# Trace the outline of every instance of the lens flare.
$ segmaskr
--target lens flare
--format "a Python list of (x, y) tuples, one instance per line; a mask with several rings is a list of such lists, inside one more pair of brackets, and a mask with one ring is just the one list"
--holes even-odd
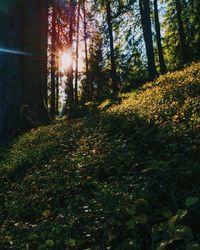
[(0, 53), (6, 53), (20, 55), (25, 55), (29, 56), (32, 54), (25, 52), (21, 51), (13, 50), (2, 48), (0, 48)]

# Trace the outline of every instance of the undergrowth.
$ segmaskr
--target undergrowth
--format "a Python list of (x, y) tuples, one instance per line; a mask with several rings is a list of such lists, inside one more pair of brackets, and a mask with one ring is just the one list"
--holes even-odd
[(124, 95), (117, 103), (107, 100), (98, 107), (99, 111), (85, 117), (61, 122), (34, 130), (21, 137), (4, 153), (0, 166), (1, 177), (0, 186), (0, 220), (1, 224), (0, 233), (0, 249), (39, 249), (81, 249), (112, 249), (116, 250), (141, 249), (185, 249), (189, 250), (200, 249), (200, 146), (200, 64), (194, 64), (181, 71), (168, 74), (160, 77), (156, 82), (147, 84), (139, 91)]

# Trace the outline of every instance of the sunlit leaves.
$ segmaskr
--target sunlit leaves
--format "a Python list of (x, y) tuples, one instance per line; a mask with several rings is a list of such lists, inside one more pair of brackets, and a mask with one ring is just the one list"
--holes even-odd
[(1, 180), (1, 186), (0, 197), (4, 199), (1, 208), (0, 219), (4, 222), (0, 229), (0, 244), (5, 250), (15, 245), (23, 249), (49, 249), (54, 248), (63, 249), (67, 248), (72, 249), (99, 249), (98, 242), (102, 242), (104, 248), (117, 249), (141, 249), (146, 244), (153, 245), (153, 249), (167, 249), (171, 247), (177, 249), (200, 249), (196, 241), (198, 234), (196, 227), (199, 223), (199, 161), (198, 149), (199, 145), (199, 98), (196, 92), (199, 81), (199, 64), (194, 64), (182, 71), (168, 74), (159, 78), (155, 83), (151, 83), (135, 93), (123, 95), (119, 100), (109, 100), (102, 103), (99, 110), (83, 118), (60, 122), (54, 125), (40, 128), (20, 137), (5, 154), (4, 161), (0, 164), (2, 173), (6, 176)]
[(197, 197), (187, 197), (186, 201), (185, 202), (186, 207), (189, 207), (195, 205), (199, 200), (199, 198)]
[(49, 247), (53, 247), (54, 245), (54, 241), (52, 240), (47, 240), (45, 243), (46, 246)]

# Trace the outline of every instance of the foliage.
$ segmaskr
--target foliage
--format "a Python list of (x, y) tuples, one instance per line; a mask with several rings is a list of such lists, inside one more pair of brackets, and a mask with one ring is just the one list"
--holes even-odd
[(172, 73), (159, 77), (155, 83), (149, 83), (139, 91), (124, 95), (115, 102), (108, 100), (100, 105), (99, 110), (88, 116), (77, 119), (62, 121), (50, 126), (38, 128), (20, 137), (4, 155), (4, 159), (0, 163), (2, 179), (1, 178), (0, 243), (0, 249), (126, 249), (200, 249), (199, 222), (200, 215), (199, 208), (199, 178), (200, 174), (199, 157), (200, 136), (199, 117), (200, 64), (193, 64), (182, 71)]
[[(182, 63), (180, 45), (180, 38), (178, 33), (177, 14), (175, 0), (164, 0), (163, 3), (164, 23), (163, 21), (164, 39), (164, 46), (165, 58), (168, 65), (168, 69), (175, 69), (181, 65)], [(180, 1), (182, 6), (182, 18), (184, 26), (186, 37), (186, 41), (188, 48), (188, 62), (195, 59), (199, 59), (199, 48), (200, 34), (199, 17), (198, 13), (200, 8), (200, 4), (198, 0), (189, 0), (187, 1)]]

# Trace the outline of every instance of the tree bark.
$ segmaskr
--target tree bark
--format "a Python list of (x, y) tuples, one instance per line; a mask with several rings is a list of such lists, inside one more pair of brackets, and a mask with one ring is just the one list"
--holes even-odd
[(86, 15), (85, 0), (83, 0), (83, 10), (84, 26), (84, 38), (85, 52), (85, 56), (86, 72), (86, 86), (84, 87), (86, 87), (85, 91), (86, 89), (86, 94), (87, 100), (90, 100), (92, 96), (90, 83), (89, 72), (88, 54), (88, 50), (87, 37), (87, 24)]
[(78, 3), (77, 19), (77, 26), (76, 33), (77, 31), (76, 44), (76, 65), (75, 80), (75, 101), (77, 106), (78, 102), (78, 77), (79, 61), (79, 37), (80, 21), (80, 0)]
[(46, 107), (47, 97), (47, 41), (48, 7), (48, 0), (42, 0), (38, 1), (36, 0), (32, 0), (26, 1), (22, 0), (23, 8), (23, 15), (21, 25), (23, 28), (23, 49), (31, 54), (30, 56), (24, 57), (21, 63), (23, 70), (23, 97), (23, 104), (28, 105), (29, 110), (33, 113), (38, 121), (43, 122), (48, 120), (48, 112)]
[[(68, 83), (66, 87), (67, 87), (68, 102), (69, 106), (69, 116), (73, 116), (73, 113), (75, 109), (74, 94), (73, 81), (74, 75), (72, 62), (69, 67), (68, 74)], [(75, 8), (73, 0), (70, 0), (70, 9), (69, 26), (69, 49), (72, 55), (73, 40), (74, 30), (74, 18)]]
[(47, 48), (48, 44), (47, 40), (48, 34), (48, 19), (49, 11), (48, 7), (49, 7), (48, 1), (50, 0), (44, 0), (40, 2), (41, 6), (40, 8), (39, 6), (39, 16), (41, 17), (40, 32), (40, 38), (42, 54), (41, 55), (41, 78), (43, 82), (41, 83), (42, 85), (43, 100), (46, 110), (48, 109), (48, 89), (47, 84), (48, 86), (48, 82), (47, 75), (48, 77), (47, 67), (47, 63), (48, 59), (47, 54)]
[[(20, 92), (21, 86), (20, 63), (20, 59), (23, 55), (13, 53), (4, 52), (0, 52), (0, 145), (6, 142), (8, 138), (14, 135), (19, 127), (20, 123)], [(19, 50), (20, 42), (20, 5), (16, 1), (6, 0), (1, 0), (1, 7), (5, 7), (0, 9), (0, 49)]]
[(110, 47), (111, 65), (111, 69), (112, 87), (112, 93), (113, 97), (117, 97), (116, 96), (118, 92), (117, 74), (116, 71), (116, 63), (114, 49), (113, 29), (112, 22), (111, 8), (110, 4), (110, 0), (106, 0), (106, 4), (107, 20), (108, 28), (110, 43)]
[(50, 113), (52, 118), (56, 117), (55, 116), (55, 111), (56, 103), (55, 105), (56, 98), (55, 100), (56, 90), (56, 7), (54, 3), (52, 6), (52, 22), (51, 39), (51, 90), (50, 107)]
[(155, 60), (153, 44), (152, 35), (151, 22), (150, 13), (150, 9), (149, 0), (139, 0), (140, 11), (142, 27), (143, 29), (143, 33), (145, 44), (147, 56), (148, 63), (148, 67), (149, 79), (150, 81), (155, 79), (157, 75), (156, 67), (155, 64)]
[[(55, 104), (56, 114), (59, 114), (59, 87), (60, 83), (59, 70), (59, 55), (60, 54), (56, 53), (56, 65), (57, 63), (56, 70), (56, 99)], [(57, 27), (56, 44), (56, 48), (59, 49), (60, 47), (60, 23), (59, 16), (60, 11), (58, 8), (57, 13), (58, 11), (57, 16), (57, 21), (56, 25)]]
[(160, 23), (159, 18), (158, 7), (157, 0), (154, 0), (154, 10), (155, 22), (156, 36), (158, 52), (160, 68), (160, 72), (163, 73), (167, 72), (166, 71), (166, 66), (164, 58), (162, 45), (161, 38)]
[(189, 62), (188, 46), (187, 45), (185, 32), (184, 27), (182, 16), (182, 8), (181, 1), (179, 0), (177, 0), (175, 1), (176, 5), (177, 18), (178, 24), (178, 29), (180, 40), (181, 52), (183, 64), (185, 64)]

